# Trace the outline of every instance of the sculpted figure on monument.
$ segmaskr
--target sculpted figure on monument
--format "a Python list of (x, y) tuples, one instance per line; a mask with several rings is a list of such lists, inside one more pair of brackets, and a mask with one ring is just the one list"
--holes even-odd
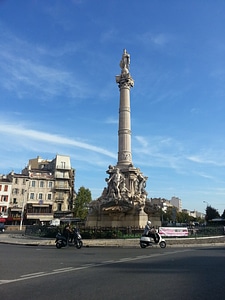
[(124, 75), (129, 73), (130, 60), (130, 56), (126, 51), (126, 49), (124, 49), (124, 50), (121, 61), (120, 60), (121, 74)]
[(128, 188), (126, 186), (125, 180), (123, 180), (121, 187), (121, 193), (122, 197), (125, 201), (129, 201), (130, 192)]
[(140, 194), (145, 191), (146, 183), (146, 179), (148, 178), (144, 177), (140, 172), (139, 177), (139, 182), (138, 191)]
[(107, 181), (109, 190), (109, 192), (113, 189), (115, 193), (115, 195), (119, 198), (121, 198), (120, 191), (120, 184), (123, 180), (123, 175), (120, 173), (119, 168), (116, 168), (116, 170)]

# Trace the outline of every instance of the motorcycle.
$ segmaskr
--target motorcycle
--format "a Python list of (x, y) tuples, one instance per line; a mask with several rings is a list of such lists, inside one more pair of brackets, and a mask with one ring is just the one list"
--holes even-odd
[(154, 233), (150, 232), (146, 235), (142, 235), (140, 239), (140, 246), (141, 248), (145, 248), (149, 246), (158, 245), (161, 247), (159, 248), (166, 248), (166, 242), (156, 230)]
[(59, 232), (56, 236), (56, 240), (55, 241), (57, 250), (63, 247), (71, 246), (75, 246), (78, 249), (82, 248), (83, 245), (82, 238), (78, 230), (77, 231), (76, 227), (70, 235), (68, 239)]

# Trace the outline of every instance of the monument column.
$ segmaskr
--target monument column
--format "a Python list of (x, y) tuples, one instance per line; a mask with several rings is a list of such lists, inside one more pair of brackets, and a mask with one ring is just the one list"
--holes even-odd
[(139, 227), (144, 227), (148, 219), (148, 216), (144, 210), (147, 197), (147, 193), (145, 189), (146, 185), (147, 177), (143, 175), (139, 168), (134, 167), (132, 162), (131, 139), (131, 123), (130, 100), (130, 90), (134, 85), (134, 81), (131, 76), (129, 71), (130, 61), (130, 56), (125, 49), (124, 49), (120, 63), (121, 73), (116, 76), (116, 82), (118, 85), (120, 94), (119, 115), (118, 142), (118, 160), (115, 166), (109, 165), (107, 170), (108, 178), (104, 178), (108, 185), (104, 189), (101, 196), (90, 204), (90, 212), (88, 216), (88, 226), (119, 227), (126, 227), (130, 226)]
[(129, 72), (130, 59), (130, 55), (126, 52), (126, 48), (124, 50), (120, 64), (121, 70), (121, 75), (116, 76), (116, 81), (118, 84), (120, 91), (119, 119), (118, 142), (118, 159), (117, 166), (127, 166), (132, 164), (131, 140), (131, 136), (130, 105), (130, 88), (134, 86), (134, 82)]

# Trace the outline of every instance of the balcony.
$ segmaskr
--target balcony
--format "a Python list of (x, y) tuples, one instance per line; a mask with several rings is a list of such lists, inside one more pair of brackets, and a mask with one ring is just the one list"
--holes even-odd
[(55, 197), (55, 202), (62, 203), (64, 202), (64, 198), (62, 197)]
[(64, 184), (60, 184), (56, 183), (54, 187), (55, 189), (60, 190), (70, 190), (70, 186), (66, 183)]
[(71, 168), (71, 166), (69, 165), (62, 164), (60, 165), (56, 165), (56, 167), (54, 168), (61, 170), (70, 170)]
[(59, 173), (56, 172), (55, 174), (55, 178), (58, 179), (58, 178), (68, 180), (66, 179), (70, 179), (70, 177), (68, 173), (61, 173), (57, 172)]

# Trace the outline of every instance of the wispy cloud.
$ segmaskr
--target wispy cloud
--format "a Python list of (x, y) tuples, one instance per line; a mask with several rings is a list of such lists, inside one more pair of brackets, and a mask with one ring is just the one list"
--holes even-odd
[(108, 30), (103, 32), (100, 39), (102, 43), (105, 43), (110, 41), (114, 41), (118, 39), (118, 31), (112, 28)]
[(144, 147), (145, 150), (149, 145), (149, 144), (146, 138), (142, 136), (135, 136), (135, 139), (139, 142), (142, 147)]
[(170, 42), (173, 38), (172, 39), (172, 35), (164, 33), (160, 33), (144, 32), (138, 36), (139, 41), (146, 45), (151, 45), (160, 46), (160, 47), (164, 46)]
[[(139, 163), (144, 165), (153, 166), (176, 169), (177, 172), (182, 172), (181, 168), (184, 160), (184, 156), (183, 147), (179, 142), (170, 137), (156, 136), (147, 137), (141, 136), (135, 136), (135, 144), (133, 148), (133, 152), (135, 153), (135, 156), (139, 157)], [(143, 159), (144, 156), (144, 161)]]
[(209, 152), (207, 155), (207, 151), (206, 149), (206, 153), (202, 154), (191, 155), (186, 157), (187, 159), (187, 160), (191, 161), (195, 163), (206, 165), (223, 166), (225, 166), (224, 157), (224, 153), (220, 153), (220, 154), (216, 151), (212, 154), (213, 153), (209, 154)]
[[(188, 145), (188, 143), (182, 140), (178, 141), (172, 137), (160, 136), (135, 136), (135, 141), (133, 151), (138, 160), (143, 164), (143, 157), (145, 157), (144, 161), (144, 165), (154, 166), (166, 168), (170, 168), (174, 169), (178, 173), (192, 173), (205, 178), (212, 179), (214, 178), (214, 175), (208, 170), (208, 166), (221, 167), (225, 167), (225, 151), (223, 150), (218, 151), (215, 147), (204, 149), (193, 148), (193, 145)], [(210, 176), (206, 174), (211, 173)]]
[(108, 117), (105, 122), (107, 124), (118, 124), (118, 118), (114, 117)]
[(212, 180), (213, 179), (215, 178), (211, 175), (209, 175), (205, 173), (199, 172), (195, 172), (197, 175), (203, 178)]
[(57, 96), (72, 97), (75, 99), (80, 98), (85, 98), (90, 95), (90, 90), (84, 80), (82, 81), (80, 77), (73, 72), (68, 70), (64, 70), (59, 63), (51, 59), (53, 53), (59, 52), (56, 55), (62, 55), (62, 52), (75, 51), (75, 46), (71, 45), (60, 49), (53, 49), (53, 51), (42, 46), (35, 47), (27, 42), (14, 36), (9, 32), (9, 36), (5, 36), (5, 32), (0, 31), (0, 36), (2, 39), (0, 49), (0, 71), (1, 79), (0, 86), (12, 93), (16, 93), (19, 98), (30, 95), (34, 99), (38, 91), (38, 98), (47, 99)]
[[(16, 138), (18, 143), (19, 143), (20, 139), (25, 137), (26, 138), (30, 140), (35, 140), (40, 141), (44, 143), (51, 144), (64, 145), (71, 146), (94, 152), (113, 158), (115, 158), (115, 154), (103, 148), (92, 145), (79, 141), (60, 136), (61, 135), (52, 134), (40, 131), (25, 128), (25, 127), (19, 125), (13, 125), (5, 123), (0, 123), (0, 132), (4, 135), (5, 135)], [(29, 147), (29, 143), (27, 143), (27, 147)]]

